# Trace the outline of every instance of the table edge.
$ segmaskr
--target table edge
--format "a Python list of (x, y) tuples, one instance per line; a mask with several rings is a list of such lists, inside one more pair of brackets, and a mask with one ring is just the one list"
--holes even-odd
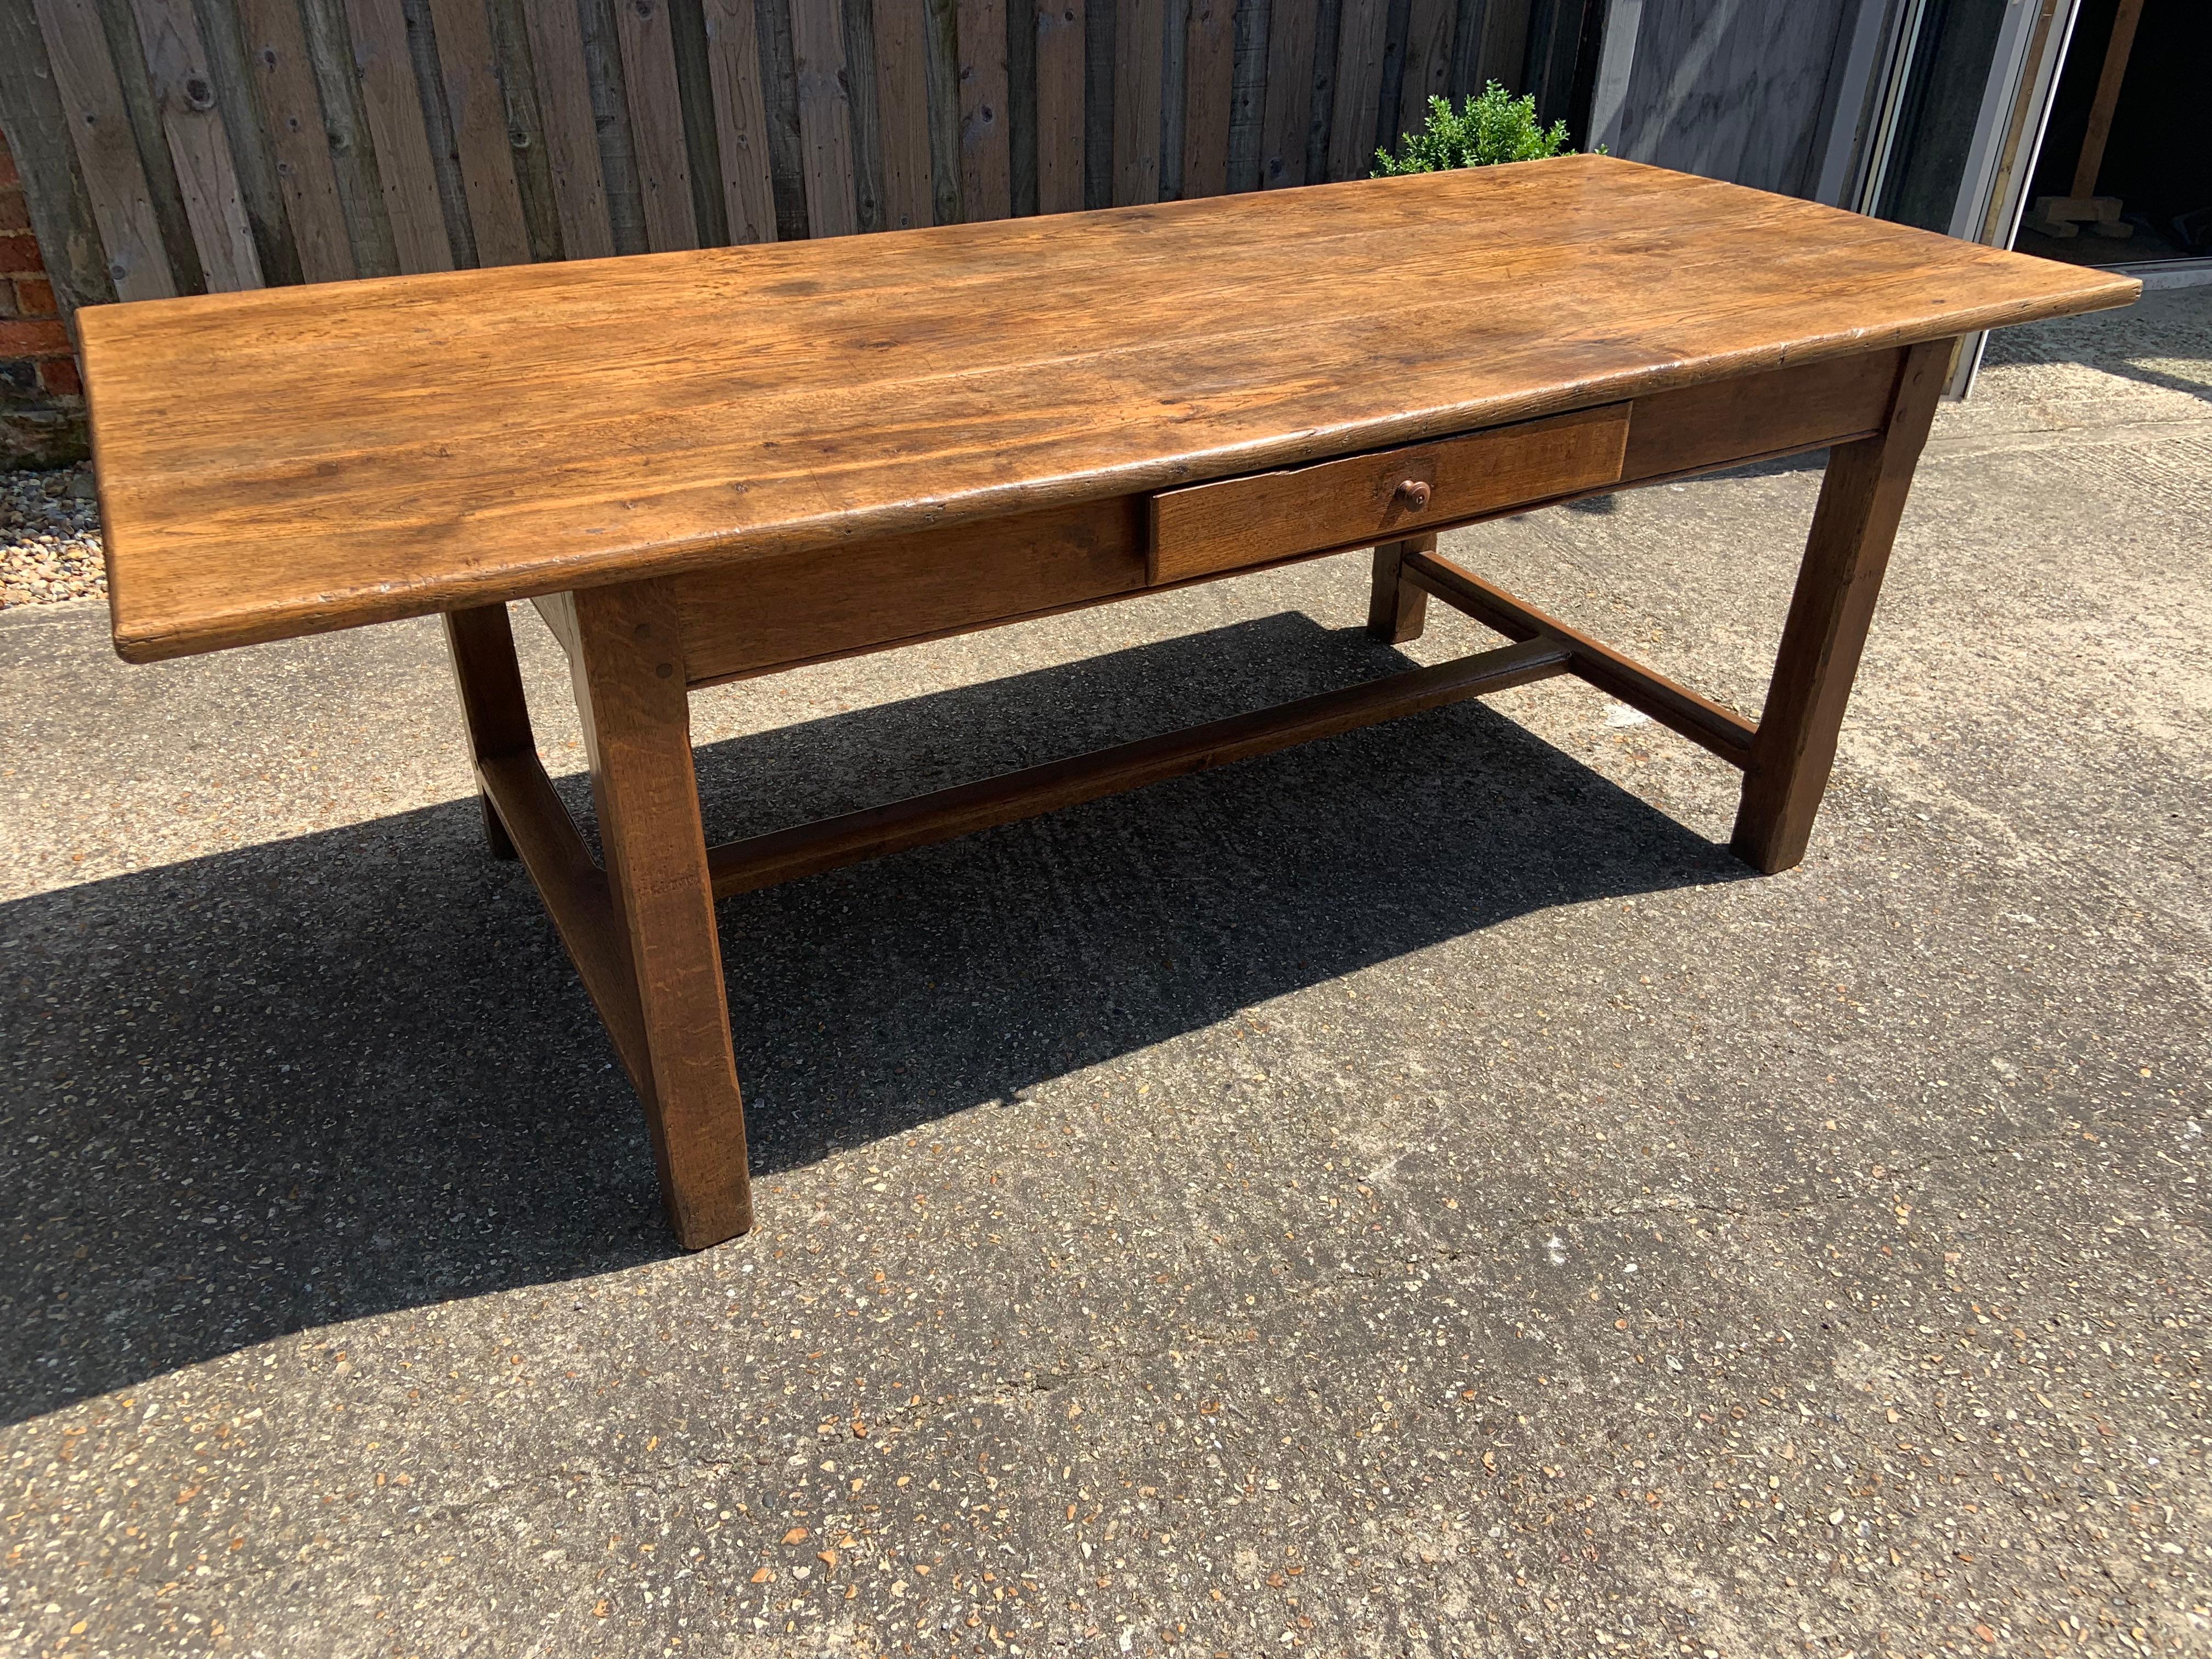
[[(1789, 367), (2130, 305), (2142, 293), (2139, 279), (2101, 271), (2106, 282), (2051, 298), (1965, 307), (1921, 325), (1804, 339), (1362, 422), (1355, 427), (1311, 428), (1235, 447), (1156, 459), (1065, 478), (996, 487), (942, 500), (921, 497), (861, 511), (787, 521), (762, 531), (710, 535), (619, 550), (574, 551), (532, 563), (326, 593), (291, 604), (165, 613), (158, 626), (135, 626), (112, 551), (107, 556), (112, 640), (122, 659), (143, 664), (589, 587), (684, 574), (769, 556), (833, 549), (843, 544), (1137, 494), (1449, 435)], [(95, 477), (100, 476), (100, 431), (94, 410), (92, 428)]]

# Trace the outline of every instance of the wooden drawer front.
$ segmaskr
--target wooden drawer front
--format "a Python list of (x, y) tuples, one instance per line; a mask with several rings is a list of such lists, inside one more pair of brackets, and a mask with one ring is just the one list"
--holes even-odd
[(1249, 567), (1296, 555), (1386, 540), (1615, 483), (1621, 477), (1630, 407), (1624, 403), (1392, 450), (1274, 472), (1231, 478), (1161, 492), (1151, 497), (1150, 577), (1155, 584)]
[(700, 684), (988, 625), (1143, 590), (1146, 581), (1140, 496), (1131, 495), (872, 540), (828, 550), (748, 560), (678, 579), (689, 683)]

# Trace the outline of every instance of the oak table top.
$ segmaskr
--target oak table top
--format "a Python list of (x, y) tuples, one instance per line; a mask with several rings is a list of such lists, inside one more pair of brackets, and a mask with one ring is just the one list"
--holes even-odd
[(2130, 301), (2135, 283), (1613, 158), (1577, 156), (1513, 166), (873, 236), (434, 274), (86, 308), (77, 318), (92, 412), (117, 648), (136, 661), (609, 583), (1342, 454), (1737, 374)]

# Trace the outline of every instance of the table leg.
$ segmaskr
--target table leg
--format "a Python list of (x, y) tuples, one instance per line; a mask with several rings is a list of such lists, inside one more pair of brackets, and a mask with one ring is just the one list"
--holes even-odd
[(751, 1214), (744, 1115), (734, 1060), (689, 727), (688, 701), (678, 614), (666, 583), (647, 581), (581, 591), (574, 595), (578, 639), (573, 663), (617, 938), (636, 988), (650, 1074), (639, 1078), (669, 1221), (684, 1247), (699, 1249), (749, 1230)]
[(1946, 339), (1914, 347), (1906, 356), (1882, 433), (1832, 448), (1762, 714), (1754, 738), (1731, 847), (1737, 855), (1767, 874), (1789, 869), (1802, 861), (1832, 765), (1843, 717), (1915, 467), (1947, 375), (1953, 343)]
[[(447, 613), (444, 622), (473, 763), (479, 763), (512, 754), (532, 752), (535, 746), (507, 610), (501, 604)], [(514, 860), (518, 853), (489, 795), (479, 782), (479, 799), (489, 848), (496, 859)]]
[(1408, 552), (1433, 553), (1437, 544), (1435, 535), (1425, 535), (1376, 545), (1373, 551), (1373, 577), (1367, 629), (1370, 636), (1383, 643), (1400, 644), (1419, 638), (1424, 630), (1428, 595), (1425, 590), (1402, 576), (1402, 561)]

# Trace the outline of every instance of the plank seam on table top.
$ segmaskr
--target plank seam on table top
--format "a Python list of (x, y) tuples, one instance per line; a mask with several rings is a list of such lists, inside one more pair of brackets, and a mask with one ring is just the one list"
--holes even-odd
[[(866, 386), (780, 390), (821, 333), (883, 345), (884, 321), (830, 295), (764, 325), (755, 317), (764, 366), (741, 366), (684, 345), (687, 328), (710, 345), (731, 327), (732, 296), (714, 285), (688, 284), (697, 314), (684, 313), (661, 347), (676, 366), (666, 387), (638, 380), (625, 388), (630, 404), (594, 421), (516, 419), (513, 406), (544, 365), (520, 360), (473, 386), (488, 411), (471, 433), (458, 419), (406, 444), (372, 441), (394, 427), (420, 430), (446, 386), (404, 380), (383, 398), (362, 398), (371, 423), (354, 449), (331, 447), (349, 422), (342, 411), (295, 411), (293, 454), (283, 434), (254, 431), (246, 461), (221, 465), (186, 446), (164, 465), (137, 450), (159, 450), (172, 402), (189, 396), (185, 376), (144, 368), (149, 392), (104, 373), (111, 331), (121, 350), (149, 341), (172, 355), (184, 336), (187, 347), (217, 316), (230, 319), (218, 332), (239, 333), (237, 313), (324, 315), (347, 306), (389, 313), (368, 291), (409, 286), (443, 299), (439, 319), (449, 349), (506, 343), (501, 333), (527, 329), (507, 306), (462, 315), (452, 292), (518, 289), (542, 300), (556, 292), (587, 293), (594, 307), (653, 295), (655, 271), (672, 264), (720, 271), (726, 285), (733, 258), (750, 258), (755, 287), (789, 287), (767, 279), (823, 265), (826, 245), (774, 245), (773, 261), (756, 249), (387, 279), (318, 294), (308, 289), (153, 303), (85, 313), (96, 446), (100, 453), (119, 646), (128, 655), (164, 655), (445, 608), (447, 605), (699, 568), (755, 554), (828, 547), (859, 537), (953, 523), (1391, 446), (1779, 366), (2125, 301), (2134, 286), (1739, 188), (1593, 157), (1462, 175), (1378, 201), (1368, 183), (1322, 186), (1297, 194), (1340, 234), (1303, 238), (1301, 268), (1266, 297), (1297, 320), (1255, 327), (1238, 308), (1251, 280), (1233, 275), (1172, 295), (1201, 331), (1139, 328), (1149, 313), (1111, 304), (1078, 350), (1022, 356), (1025, 330), (1052, 320), (1034, 276), (1067, 274), (1065, 250), (1110, 241), (1117, 252), (1169, 217), (1197, 220), (1231, 270), (1268, 254), (1214, 233), (1274, 222), (1261, 198), (1226, 198), (1058, 219), (903, 233), (902, 250), (874, 256), (927, 302), (909, 308), (939, 316), (963, 314), (979, 293), (1023, 300), (1035, 315), (985, 337), (986, 362), (968, 337), (896, 342), (906, 374)], [(1557, 308), (1577, 325), (1547, 333), (1525, 295), (1486, 339), (1466, 321), (1465, 277), (1459, 295), (1395, 306), (1390, 327), (1468, 341), (1449, 366), (1495, 341), (1488, 390), (1413, 408), (1382, 403), (1388, 342), (1371, 339), (1369, 311), (1338, 312), (1334, 351), (1304, 372), (1285, 372), (1269, 353), (1310, 327), (1313, 312), (1298, 308), (1350, 274), (1372, 280), (1378, 273), (1414, 286), (1466, 264), (1471, 247), (1457, 221), (1466, 216), (1437, 212), (1434, 202), (1545, 206), (1545, 181), (1581, 214), (1574, 234), (1553, 234), (1555, 215), (1513, 245), (1521, 265), (1567, 261), (1595, 272), (1579, 296), (1571, 292)], [(1700, 252), (1700, 264), (1666, 245), (1716, 218), (1733, 226), (1765, 225), (1773, 235), (1808, 244), (1797, 263), (1846, 258), (1856, 246), (1869, 248), (1869, 283), (1856, 292), (1861, 313), (1889, 319), (1881, 326), (1806, 331), (1802, 290), (1753, 291), (1736, 320), (1724, 301), (1635, 320), (1627, 335), (1607, 334), (1603, 285), (1638, 278), (1653, 251), (1712, 280), (1731, 268), (1725, 252)], [(380, 547), (392, 551), (385, 569), (319, 568), (270, 598), (191, 591), (212, 576), (228, 580), (209, 544), (296, 547), (320, 533), (325, 567), (355, 547), (354, 526), (372, 524)], [(781, 466), (761, 465), (775, 445), (700, 429), (742, 425), (744, 413), (771, 430), (775, 408), (819, 408), (825, 398), (917, 408), (908, 425), (940, 441), (924, 458), (854, 441), (883, 434), (845, 409), (846, 425), (799, 431)], [(225, 348), (234, 360), (258, 362), (257, 349), (295, 379), (327, 374), (326, 353), (255, 325), (256, 349)], [(1591, 205), (1589, 171), (1642, 207), (1670, 209), (1623, 229)], [(627, 517), (643, 507), (666, 534), (641, 526), (611, 549), (578, 544), (605, 507)], [(1341, 258), (1353, 246), (1388, 252), (1406, 229), (1407, 203), (1421, 207), (1422, 260)], [(1351, 368), (1366, 368), (1368, 385), (1350, 386), (1348, 417), (1333, 423), (1292, 418), (1311, 413)], [(471, 562), (458, 539), (502, 533), (544, 555)], [(356, 494), (316, 496), (311, 478), (350, 463), (380, 468)], [(935, 494), (882, 482), (902, 468), (968, 469), (956, 484)], [(1966, 306), (1926, 289), (1956, 282), (2013, 289), (2013, 297)], [(200, 554), (149, 582), (141, 602), (134, 580), (167, 544)], [(1666, 356), (1637, 343), (1676, 330), (1703, 332), (1714, 344)], [(348, 349), (386, 357), (414, 337), (386, 316), (380, 337)], [(780, 493), (746, 524), (727, 513), (726, 491)], [(667, 481), (640, 488), (615, 468), (641, 451)], [(1089, 291), (1126, 290), (1134, 262), (1087, 272)], [(1036, 395), (1036, 377), (1058, 370), (1079, 392), (1045, 404)], [(1153, 249), (1152, 264), (1190, 264), (1189, 232)], [(303, 500), (272, 508), (238, 497), (309, 486)], [(1188, 428), (1189, 442), (1139, 445), (1128, 434)], [(131, 408), (128, 422), (103, 417), (111, 378)], [(1070, 422), (1093, 397), (1119, 420)], [(1443, 374), (1434, 352), (1405, 368), (1435, 381)], [(504, 443), (536, 461), (484, 459), (487, 447)], [(1182, 383), (1158, 388), (1141, 371), (1182, 371)], [(975, 442), (955, 450), (941, 446), (945, 433), (981, 431)], [(726, 381), (718, 401), (700, 398), (703, 374)], [(1181, 394), (1170, 416), (1146, 389)], [(119, 510), (161, 495), (167, 512)], [(859, 507), (842, 485), (878, 484)], [(1059, 265), (1031, 257), (1039, 245), (1062, 250)], [(579, 318), (561, 313), (559, 338), (573, 335)], [(941, 283), (946, 261), (976, 269)], [(710, 356), (686, 380), (687, 351)], [(1017, 473), (1012, 460), (1036, 456), (1039, 471)], [(1483, 273), (1496, 285), (1516, 273), (1504, 266)], [(1261, 427), (1267, 407), (1283, 407), (1285, 418)], [(823, 449), (842, 447), (848, 459), (828, 461)]]

